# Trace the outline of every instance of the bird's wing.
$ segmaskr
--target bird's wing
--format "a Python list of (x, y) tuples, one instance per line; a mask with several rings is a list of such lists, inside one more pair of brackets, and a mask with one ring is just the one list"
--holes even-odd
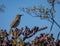
[(13, 27), (17, 21), (16, 19), (14, 21), (13, 19), (12, 25), (11, 23), (10, 27)]

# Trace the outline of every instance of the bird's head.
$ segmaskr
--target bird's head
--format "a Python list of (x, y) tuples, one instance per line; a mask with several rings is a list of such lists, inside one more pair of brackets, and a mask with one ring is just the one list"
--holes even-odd
[(17, 13), (16, 18), (20, 19), (22, 17), (20, 16), (24, 16), (22, 14), (18, 14)]
[(24, 16), (22, 14), (18, 14), (15, 16), (19, 17)]

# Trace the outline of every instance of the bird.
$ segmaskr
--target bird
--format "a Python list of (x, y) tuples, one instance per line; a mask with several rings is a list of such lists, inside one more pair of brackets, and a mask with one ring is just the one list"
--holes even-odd
[(15, 18), (12, 22), (10, 26), (10, 28), (16, 28), (20, 23), (22, 14), (21, 16), (21, 14), (17, 14)]

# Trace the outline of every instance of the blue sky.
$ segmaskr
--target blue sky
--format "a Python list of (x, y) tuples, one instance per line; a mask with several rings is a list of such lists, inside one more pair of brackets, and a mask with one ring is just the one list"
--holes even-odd
[[(23, 13), (23, 12), (19, 10), (19, 8), (26, 7), (39, 6), (37, 5), (43, 4), (44, 6), (49, 8), (50, 7), (48, 3), (47, 4), (47, 0), (41, 1), (43, 0), (0, 0), (1, 5), (2, 3), (6, 6), (5, 11), (6, 12), (0, 13), (0, 29), (6, 29), (7, 31), (7, 33), (10, 29), (10, 25), (12, 21), (13, 21), (17, 14), (21, 14), (25, 15), (21, 18), (21, 22), (19, 26), (17, 27), (20, 28), (26, 26), (30, 27), (31, 28), (35, 26), (44, 27), (44, 26), (48, 26), (48, 29), (37, 33), (34, 37), (37, 36), (41, 35), (39, 34), (43, 32), (44, 33), (49, 33), (49, 30), (51, 23), (45, 20), (41, 20), (41, 19), (37, 17), (33, 17), (27, 14), (28, 13)], [(57, 5), (55, 7), (56, 11), (55, 16), (56, 14), (55, 18), (58, 23), (59, 25), (60, 23), (60, 18), (59, 20), (60, 16), (59, 14), (60, 12), (60, 5), (55, 4)], [(51, 33), (53, 33), (55, 38), (56, 38), (58, 33), (60, 30), (55, 24), (54, 25), (53, 29)], [(34, 40), (33, 36), (30, 40), (29, 38), (30, 41), (33, 37)]]

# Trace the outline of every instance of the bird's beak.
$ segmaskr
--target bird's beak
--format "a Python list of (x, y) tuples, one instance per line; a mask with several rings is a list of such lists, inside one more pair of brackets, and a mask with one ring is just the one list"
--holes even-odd
[(22, 14), (20, 14), (20, 16), (25, 16)]
[(20, 16), (25, 16), (23, 14)]

